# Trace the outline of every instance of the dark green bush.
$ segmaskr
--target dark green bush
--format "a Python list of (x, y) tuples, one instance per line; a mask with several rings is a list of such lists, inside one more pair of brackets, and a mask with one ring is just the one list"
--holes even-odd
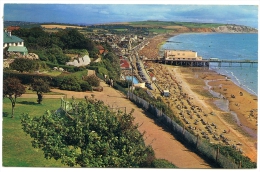
[(177, 168), (175, 165), (164, 159), (156, 159), (152, 162), (151, 167), (158, 168)]
[(92, 91), (92, 87), (88, 82), (84, 81), (83, 80), (80, 84), (81, 90), (84, 91)]
[(78, 91), (82, 91), (81, 89), (80, 82), (81, 82), (78, 78), (71, 76), (64, 76), (64, 77), (60, 79), (58, 85), (59, 83), (58, 87), (63, 90)]

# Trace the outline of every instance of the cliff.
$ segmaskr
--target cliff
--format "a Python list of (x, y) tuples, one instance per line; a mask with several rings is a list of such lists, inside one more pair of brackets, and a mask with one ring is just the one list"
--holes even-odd
[(225, 26), (220, 26), (216, 28), (212, 28), (213, 31), (216, 32), (231, 33), (258, 33), (258, 30), (257, 29), (246, 26), (236, 25), (223, 25)]
[(246, 26), (238, 25), (221, 25), (223, 26), (213, 27), (208, 27), (199, 28), (195, 27), (197, 28), (182, 27), (174, 29), (177, 32), (211, 32), (228, 33), (258, 33), (258, 31), (257, 29)]

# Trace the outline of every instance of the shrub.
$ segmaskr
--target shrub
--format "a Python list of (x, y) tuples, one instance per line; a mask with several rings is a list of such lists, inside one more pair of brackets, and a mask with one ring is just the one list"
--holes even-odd
[(92, 86), (97, 87), (100, 85), (100, 81), (98, 77), (94, 75), (89, 75), (91, 76), (85, 76), (84, 79), (86, 81)]
[(83, 80), (80, 84), (81, 90), (84, 91), (92, 91), (92, 87), (88, 82), (84, 81)]
[(175, 165), (164, 159), (156, 159), (152, 162), (151, 167), (158, 168), (177, 168)]
[(63, 90), (78, 91), (82, 91), (81, 88), (79, 79), (75, 77), (71, 76), (64, 76), (64, 77), (60, 79), (58, 84), (59, 88)]

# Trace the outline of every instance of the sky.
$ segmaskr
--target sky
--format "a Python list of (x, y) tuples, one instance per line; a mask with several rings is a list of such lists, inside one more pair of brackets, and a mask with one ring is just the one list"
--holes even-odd
[[(83, 4), (81, 3), (85, 1), (73, 1), (74, 3), (62, 1), (62, 5), (59, 1), (40, 1), (40, 3), (34, 1), (30, 2), (14, 3), (10, 0), (3, 3), (3, 11), (4, 21), (18, 21), (41, 22), (56, 22), (61, 23), (84, 24), (96, 24), (116, 22), (142, 21), (149, 20), (174, 21), (213, 23), (225, 23), (243, 25), (258, 28), (258, 6), (251, 4), (240, 5), (240, 4), (204, 4), (194, 4), (195, 1), (183, 5), (179, 4), (174, 4), (162, 1), (157, 1), (158, 3), (143, 4), (137, 3), (133, 4), (117, 4), (119, 3), (109, 4), (105, 2), (97, 4), (98, 1), (89, 1), (93, 3)], [(251, 1), (249, 0), (245, 2)]]

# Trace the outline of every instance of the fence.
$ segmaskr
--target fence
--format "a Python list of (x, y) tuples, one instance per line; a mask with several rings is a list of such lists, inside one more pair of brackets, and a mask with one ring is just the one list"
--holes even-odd
[(70, 102), (63, 99), (63, 96), (61, 99), (61, 107), (60, 108), (66, 112), (72, 109), (72, 103), (70, 103)]
[(187, 144), (196, 151), (204, 156), (208, 159), (220, 165), (218, 166), (228, 169), (235, 169), (239, 166), (225, 156), (219, 153), (219, 150), (217, 150), (212, 147), (197, 136), (195, 136), (188, 131), (183, 127), (178, 124), (174, 121), (170, 119), (170, 118), (155, 107), (144, 100), (131, 93), (129, 93), (130, 100), (137, 104), (145, 110), (151, 112), (151, 114), (155, 116), (160, 119), (161, 122), (170, 129), (173, 135), (177, 137), (177, 139), (186, 144)]

